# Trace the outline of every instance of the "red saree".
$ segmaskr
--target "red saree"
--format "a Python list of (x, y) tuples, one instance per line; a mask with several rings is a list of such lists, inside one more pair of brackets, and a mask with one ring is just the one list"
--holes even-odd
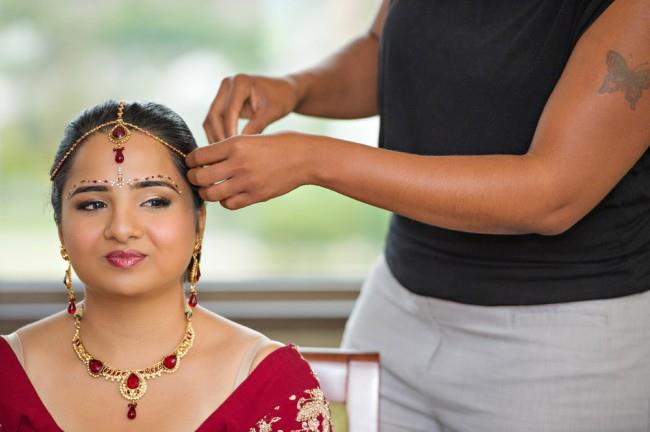
[[(318, 381), (308, 364), (293, 345), (288, 345), (277, 350), (266, 357), (241, 384), (201, 425), (196, 431), (203, 432), (272, 432), (276, 431), (293, 432), (327, 432), (331, 430), (329, 406), (320, 389)], [(0, 337), (0, 432), (29, 431), (49, 432), (61, 430), (43, 404), (10, 346), (5, 339)]]

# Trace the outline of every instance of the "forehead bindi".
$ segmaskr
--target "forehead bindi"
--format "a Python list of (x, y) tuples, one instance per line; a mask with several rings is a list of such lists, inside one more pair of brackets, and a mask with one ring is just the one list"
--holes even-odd
[(83, 179), (79, 181), (79, 184), (73, 183), (67, 194), (67, 198), (70, 199), (75, 195), (85, 192), (106, 192), (117, 189), (129, 188), (130, 189), (143, 189), (151, 187), (162, 187), (170, 189), (182, 196), (182, 191), (173, 178), (161, 174), (148, 176), (143, 178), (129, 178), (124, 176), (121, 168), (118, 168), (117, 179)]

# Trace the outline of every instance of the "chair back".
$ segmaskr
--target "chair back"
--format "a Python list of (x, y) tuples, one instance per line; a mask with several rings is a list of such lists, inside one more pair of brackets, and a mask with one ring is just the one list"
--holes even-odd
[[(378, 412), (379, 408), (379, 386), (380, 372), (379, 353), (351, 350), (328, 348), (300, 347), (300, 351), (303, 356), (310, 364), (320, 381), (321, 388), (331, 404), (342, 404), (345, 408), (345, 414), (348, 432), (377, 432), (379, 428)], [(338, 422), (342, 421), (339, 416)]]

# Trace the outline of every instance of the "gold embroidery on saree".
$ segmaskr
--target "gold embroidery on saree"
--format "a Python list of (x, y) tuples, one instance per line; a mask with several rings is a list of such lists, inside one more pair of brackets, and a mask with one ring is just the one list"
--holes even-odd
[[(315, 388), (303, 391), (308, 395), (300, 398), (297, 402), (296, 407), (298, 411), (295, 420), (301, 425), (301, 429), (293, 429), (289, 432), (333, 432), (331, 428), (331, 417), (329, 405), (320, 388)], [(267, 415), (257, 422), (255, 427), (250, 427), (249, 432), (274, 432), (273, 424), (281, 420), (281, 417), (273, 417), (269, 420), (270, 415)], [(296, 395), (290, 395), (289, 400), (296, 401)], [(279, 410), (279, 406), (275, 406), (274, 410)], [(279, 430), (276, 432), (283, 432)]]
[(250, 427), (249, 432), (273, 432), (272, 425), (274, 423), (282, 419), (279, 417), (274, 417), (267, 422), (266, 419), (266, 415), (265, 417), (257, 422), (255, 428), (251, 428)]
[(320, 388), (305, 390), (309, 397), (301, 397), (297, 403), (298, 412), (296, 420), (301, 423), (302, 429), (292, 432), (329, 432), (330, 428), (331, 418), (329, 404), (326, 400), (322, 391)]

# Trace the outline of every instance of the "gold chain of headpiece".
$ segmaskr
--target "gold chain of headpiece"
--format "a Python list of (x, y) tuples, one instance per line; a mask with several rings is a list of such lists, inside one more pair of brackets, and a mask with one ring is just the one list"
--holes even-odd
[[(176, 371), (180, 364), (180, 360), (185, 356), (192, 346), (195, 334), (191, 322), (192, 310), (185, 310), (186, 326), (183, 338), (171, 354), (176, 356), (176, 365), (171, 369), (166, 368), (163, 363), (164, 358), (149, 367), (140, 369), (129, 370), (125, 370), (114, 368), (103, 362), (101, 371), (97, 374), (93, 374), (90, 369), (90, 360), (98, 360), (85, 347), (81, 341), (80, 332), (84, 309), (83, 304), (79, 311), (74, 314), (75, 326), (75, 332), (73, 336), (72, 343), (73, 348), (78, 357), (86, 366), (88, 374), (95, 378), (102, 377), (112, 382), (121, 381), (120, 391), (127, 400), (134, 401), (140, 399), (146, 392), (146, 380), (152, 379), (160, 376), (164, 373), (172, 373)], [(136, 390), (130, 390), (125, 387), (125, 382), (131, 374), (135, 374), (142, 381)]]
[(70, 154), (74, 152), (78, 145), (90, 135), (98, 131), (107, 126), (121, 124), (130, 128), (132, 128), (146, 135), (160, 143), (184, 158), (187, 155), (162, 139), (132, 123), (124, 122), (122, 119), (122, 115), (125, 103), (121, 102), (118, 108), (118, 119), (100, 124), (85, 133), (73, 143), (60, 160), (50, 174), (50, 180), (53, 180), (63, 164), (70, 155)]

